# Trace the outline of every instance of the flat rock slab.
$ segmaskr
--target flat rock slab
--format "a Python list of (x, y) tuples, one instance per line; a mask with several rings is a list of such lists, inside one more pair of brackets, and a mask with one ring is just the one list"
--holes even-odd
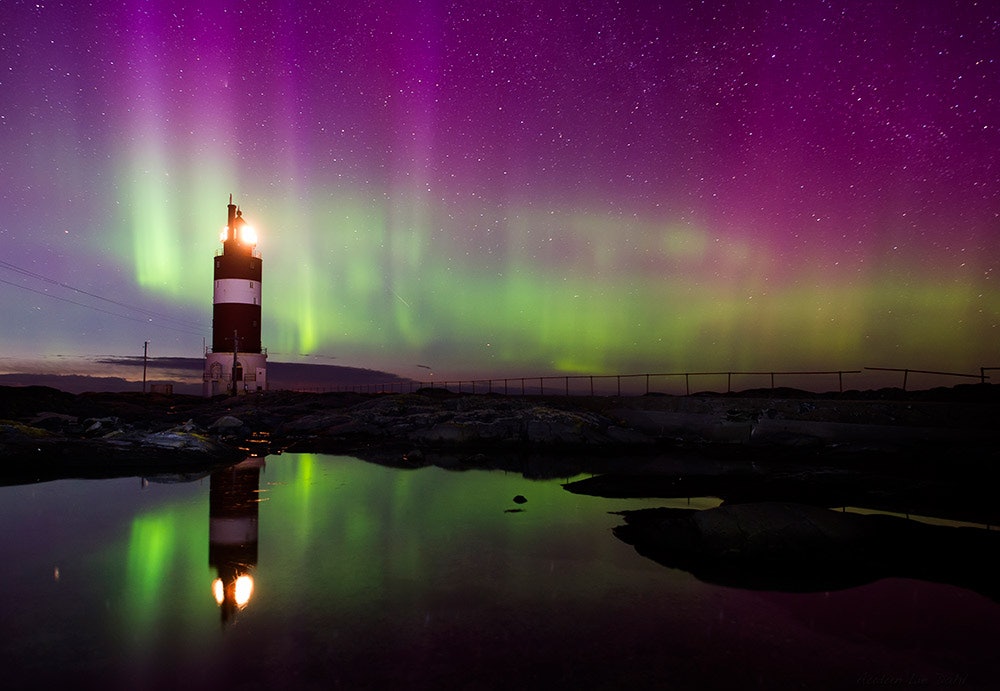
[(791, 503), (765, 502), (749, 504), (726, 505), (706, 510), (653, 509), (621, 512), (627, 523), (614, 529), (614, 534), (643, 555), (666, 566), (686, 570), (706, 582), (768, 590), (829, 590), (851, 587), (889, 576), (914, 578), (958, 585), (978, 591), (994, 599), (1000, 599), (999, 571), (992, 560), (988, 565), (981, 555), (994, 553), (1000, 546), (1000, 532), (970, 527), (951, 527), (931, 525), (894, 516), (854, 514)]

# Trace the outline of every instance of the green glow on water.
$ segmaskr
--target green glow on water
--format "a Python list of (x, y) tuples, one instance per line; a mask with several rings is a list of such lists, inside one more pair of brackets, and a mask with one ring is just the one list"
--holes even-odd
[[(434, 591), (437, 586), (468, 572), (473, 581), (496, 582), (487, 572), (498, 565), (478, 559), (474, 547), (482, 540), (502, 545), (514, 563), (543, 552), (567, 557), (581, 547), (587, 555), (624, 548), (614, 540), (578, 540), (580, 522), (593, 523), (599, 535), (616, 521), (593, 507), (607, 502), (569, 494), (556, 482), (533, 482), (514, 474), (481, 471), (451, 472), (432, 467), (401, 471), (348, 458), (287, 453), (268, 460), (266, 474), (270, 496), (260, 509), (261, 555), (257, 570), (259, 585), (272, 594), (251, 605), (257, 616), (279, 616), (268, 611), (269, 602), (304, 602), (293, 607), (322, 606), (338, 610), (364, 608), (390, 593)], [(567, 594), (578, 588), (590, 589), (594, 584), (565, 583)], [(520, 507), (511, 501), (517, 493), (529, 497), (529, 503)], [(521, 513), (504, 513), (519, 507)], [(518, 587), (531, 588), (527, 580)]]
[(155, 611), (159, 602), (162, 601), (163, 590), (166, 585), (164, 575), (172, 570), (172, 561), (176, 558), (177, 542), (176, 516), (169, 512), (157, 515), (142, 515), (133, 520), (129, 541), (126, 575), (131, 609), (141, 612)]
[(130, 634), (124, 639), (131, 645), (141, 647), (170, 634), (161, 622), (171, 622), (188, 630), (188, 635), (194, 637), (214, 623), (211, 614), (213, 603), (210, 587), (214, 574), (208, 565), (207, 549), (208, 543), (207, 508), (196, 505), (167, 506), (155, 511), (138, 515), (132, 521), (125, 549), (125, 557), (121, 616), (123, 625)]

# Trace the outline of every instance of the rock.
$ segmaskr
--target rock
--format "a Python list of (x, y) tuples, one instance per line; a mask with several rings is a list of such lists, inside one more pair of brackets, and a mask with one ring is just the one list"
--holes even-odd
[(167, 431), (147, 435), (141, 439), (141, 443), (145, 445), (161, 448), (177, 449), (186, 448), (191, 448), (192, 444), (191, 436), (184, 434)]
[(424, 455), (422, 451), (418, 449), (415, 449), (403, 454), (403, 460), (409, 463), (423, 463), (424, 459)]
[(651, 437), (639, 431), (615, 425), (609, 425), (604, 432), (609, 444), (637, 445), (648, 445), (653, 443), (654, 441)]
[(41, 412), (31, 421), (31, 425), (51, 431), (60, 431), (76, 423), (78, 419), (74, 416), (65, 414), (46, 412)]
[(49, 438), (52, 434), (44, 429), (10, 421), (0, 421), (0, 456), (5, 464), (14, 456), (19, 453), (38, 451), (37, 444)]
[(209, 426), (213, 430), (220, 439), (232, 440), (237, 439), (241, 440), (249, 437), (250, 431), (246, 424), (239, 418), (230, 415), (226, 415), (219, 418)]
[(832, 590), (851, 587), (886, 577), (916, 578), (968, 587), (998, 600), (997, 567), (983, 560), (982, 555), (1000, 546), (1000, 535), (992, 530), (938, 526), (887, 515), (862, 515), (785, 502), (761, 502), (698, 510), (657, 508), (621, 512), (627, 524), (613, 529), (615, 536), (634, 547), (639, 553), (667, 567), (684, 569), (706, 582), (744, 588), (796, 591)]
[(244, 423), (239, 419), (233, 416), (227, 415), (219, 418), (210, 425), (210, 429), (217, 429), (221, 431), (237, 429), (244, 427)]
[(466, 443), (479, 440), (479, 437), (475, 430), (464, 424), (452, 422), (440, 423), (428, 429), (416, 430), (410, 437), (418, 440), (422, 440), (435, 442), (458, 443)]
[(121, 427), (121, 421), (116, 417), (106, 417), (97, 419), (90, 418), (84, 421), (84, 434), (90, 436), (100, 436)]
[(345, 430), (359, 427), (357, 422), (352, 417), (339, 413), (313, 413), (294, 417), (283, 422), (279, 426), (279, 430), (282, 434), (291, 435), (306, 433), (314, 433), (335, 430)]
[(527, 503), (527, 499), (522, 495), (515, 495), (517, 496), (513, 497), (513, 502), (517, 504), (523, 504)]

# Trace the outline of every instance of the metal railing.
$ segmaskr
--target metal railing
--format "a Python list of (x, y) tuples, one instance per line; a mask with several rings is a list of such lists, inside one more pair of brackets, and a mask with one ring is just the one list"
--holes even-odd
[(986, 371), (1000, 369), (1000, 367), (980, 367), (980, 374), (972, 374), (921, 370), (905, 368), (864, 367), (867, 370), (878, 371), (899, 372), (903, 372), (903, 378), (902, 389), (907, 391), (907, 382), (910, 372), (914, 373), (966, 378), (978, 378), (982, 384), (989, 378), (985, 373)]
[[(447, 381), (434, 383), (419, 382), (420, 387), (433, 386), (450, 390), (452, 385), (456, 386), (459, 393), (463, 393), (463, 385), (468, 385), (470, 393), (477, 393), (477, 383), (481, 393), (484, 385), (487, 393), (500, 393), (500, 383), (503, 387), (502, 393), (510, 394), (512, 388), (522, 396), (532, 392), (543, 396), (546, 392), (555, 393), (560, 391), (566, 395), (570, 395), (570, 382), (582, 381), (589, 384), (587, 391), (591, 397), (595, 395), (595, 382), (613, 381), (615, 394), (622, 396), (622, 381), (637, 380), (644, 383), (644, 395), (652, 393), (651, 383), (657, 379), (684, 378), (685, 386), (685, 395), (691, 395), (691, 377), (715, 377), (726, 376), (727, 386), (727, 393), (731, 393), (733, 376), (769, 376), (771, 389), (775, 388), (775, 377), (785, 375), (806, 376), (817, 375), (837, 375), (840, 389), (843, 390), (843, 374), (860, 374), (860, 370), (837, 370), (835, 371), (735, 371), (713, 372), (668, 372), (609, 375), (555, 375), (531, 377)], [(527, 389), (529, 383), (533, 384), (538, 381), (538, 388)], [(551, 382), (547, 390), (546, 382)]]
[[(316, 391), (370, 393), (405, 393), (426, 388), (434, 388), (469, 394), (496, 393), (520, 395), (571, 394), (595, 396), (599, 393), (621, 396), (623, 392), (623, 381), (634, 394), (653, 394), (653, 385), (658, 380), (676, 379), (683, 378), (685, 395), (691, 395), (691, 378), (719, 377), (726, 376), (726, 393), (732, 393), (733, 377), (768, 376), (771, 390), (776, 387), (776, 378), (792, 376), (837, 376), (839, 390), (843, 392), (843, 378), (845, 374), (859, 374), (861, 370), (793, 371), (731, 371), (668, 372), (603, 375), (546, 375), (530, 377), (511, 377), (422, 381), (406, 380), (374, 384), (359, 384), (320, 388), (296, 389), (302, 391)], [(640, 384), (638, 391), (634, 385), (637, 380)]]
[(391, 382), (318, 387), (295, 387), (299, 391), (373, 393), (378, 394), (411, 393), (420, 389), (442, 389), (458, 393), (520, 395), (579, 395), (583, 396), (608, 395), (623, 396), (623, 381), (626, 395), (646, 395), (654, 393), (654, 384), (671, 379), (684, 379), (684, 395), (691, 395), (692, 379), (716, 377), (726, 379), (726, 393), (732, 393), (734, 378), (766, 377), (771, 390), (776, 389), (780, 379), (811, 377), (837, 377), (838, 392), (844, 392), (844, 375), (859, 375), (864, 371), (903, 372), (902, 390), (906, 390), (910, 373), (977, 379), (983, 384), (990, 378), (986, 372), (1000, 369), (1000, 367), (981, 367), (979, 374), (973, 374), (900, 368), (864, 367), (863, 370), (830, 370), (816, 371), (782, 370), (751, 371), (741, 370), (645, 373), (607, 375), (547, 375), (527, 377), (503, 377), (441, 380), (435, 381), (400, 380)]

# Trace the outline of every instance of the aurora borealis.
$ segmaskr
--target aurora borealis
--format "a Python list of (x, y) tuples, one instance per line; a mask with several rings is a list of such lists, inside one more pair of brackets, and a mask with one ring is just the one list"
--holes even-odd
[(275, 361), (327, 361), (423, 378), (428, 367), (441, 377), (743, 369), (859, 369), (865, 365), (965, 372), (999, 364), (1000, 297), (994, 276), (1000, 255), (1000, 8), (989, 2), (601, 2), (364, 2), (344, 4), (280, 2), (8, 2), (0, 6), (0, 244), (0, 349), (6, 358), (137, 354), (147, 339), (158, 356), (198, 356), (211, 335), (212, 261), (230, 192), (258, 233), (263, 261), (263, 341)]

